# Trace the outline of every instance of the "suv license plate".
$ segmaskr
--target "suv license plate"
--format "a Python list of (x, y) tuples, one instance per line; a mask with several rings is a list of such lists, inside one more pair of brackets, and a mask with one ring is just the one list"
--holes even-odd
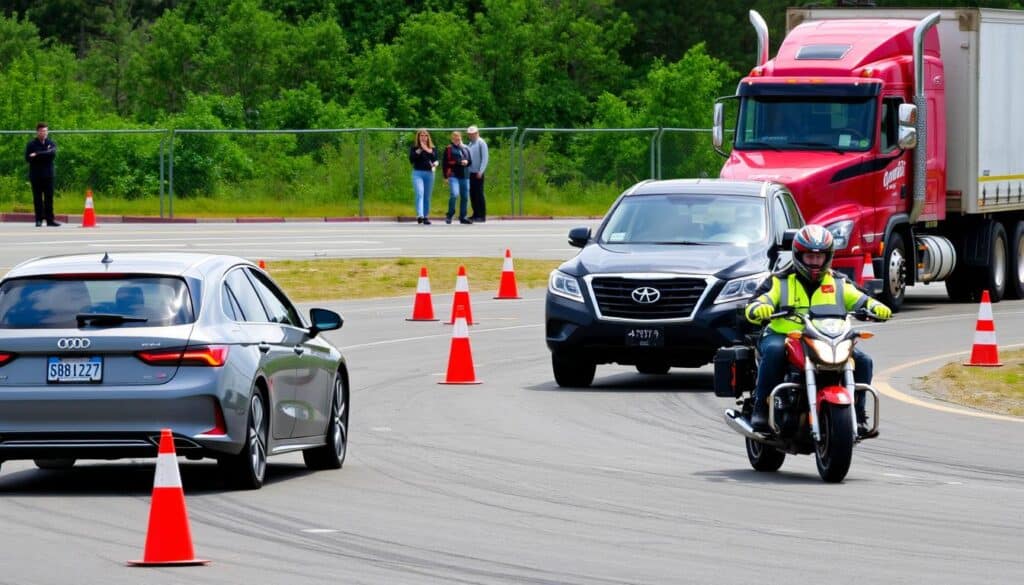
[(627, 330), (625, 337), (626, 346), (655, 347), (660, 347), (664, 346), (664, 338), (663, 331), (659, 328), (635, 328)]
[(47, 363), (47, 383), (93, 383), (102, 381), (103, 366), (102, 357), (96, 356), (88, 357), (49, 357)]

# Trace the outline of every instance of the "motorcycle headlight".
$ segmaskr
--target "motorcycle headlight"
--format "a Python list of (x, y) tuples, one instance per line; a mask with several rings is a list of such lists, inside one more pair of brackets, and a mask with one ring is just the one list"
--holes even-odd
[(735, 279), (728, 281), (716, 298), (714, 304), (743, 300), (752, 297), (759, 285), (771, 274), (767, 272), (763, 272), (751, 276)]
[(835, 349), (835, 363), (843, 363), (849, 359), (853, 348), (853, 343), (849, 339), (838, 344)]
[(582, 303), (584, 302), (578, 279), (562, 272), (558, 270), (555, 270), (550, 273), (548, 291), (555, 295)]
[(826, 229), (832, 233), (834, 240), (834, 249), (841, 250), (849, 246), (854, 224), (853, 220), (846, 220), (827, 225)]
[(853, 345), (849, 339), (841, 342), (834, 348), (827, 342), (814, 339), (805, 338), (808, 344), (821, 363), (832, 365), (837, 365), (846, 362), (850, 357)]

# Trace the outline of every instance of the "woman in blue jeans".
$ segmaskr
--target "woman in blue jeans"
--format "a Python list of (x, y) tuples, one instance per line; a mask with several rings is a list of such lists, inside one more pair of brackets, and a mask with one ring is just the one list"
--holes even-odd
[(413, 167), (412, 174), (412, 181), (415, 199), (415, 205), (418, 223), (427, 225), (431, 224), (429, 218), (430, 204), (434, 178), (434, 170), (438, 164), (438, 157), (430, 135), (426, 129), (418, 129), (414, 143), (410, 148), (409, 159)]
[(474, 223), (467, 217), (467, 205), (469, 197), (469, 176), (468, 167), (471, 163), (471, 155), (468, 147), (462, 143), (460, 132), (454, 131), (451, 135), (451, 142), (444, 151), (443, 172), (449, 183), (450, 192), (449, 203), (446, 218), (446, 223), (450, 224), (455, 213), (456, 198), (459, 200), (459, 223), (464, 224), (470, 224)]

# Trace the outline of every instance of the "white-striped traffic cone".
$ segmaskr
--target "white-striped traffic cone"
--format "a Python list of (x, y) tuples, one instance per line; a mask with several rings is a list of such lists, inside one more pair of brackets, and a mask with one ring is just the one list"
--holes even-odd
[(412, 316), (406, 319), (408, 321), (437, 321), (434, 315), (434, 310), (432, 301), (430, 284), (427, 267), (421, 267), (420, 275), (418, 280)]
[(510, 250), (506, 248), (498, 294), (494, 299), (520, 299), (518, 292), (514, 271), (512, 256)]
[(170, 429), (162, 429), (160, 438), (147, 534), (143, 559), (138, 561), (128, 561), (129, 566), (181, 566), (206, 564), (210, 561), (195, 558), (182, 485), (176, 455), (173, 436)]
[(998, 349), (993, 317), (992, 307), (988, 290), (983, 290), (970, 361), (963, 364), (969, 366), (1001, 366), (998, 355)]
[(451, 342), (449, 360), (445, 379), (438, 384), (470, 385), (481, 383), (475, 377), (475, 372), (469, 338), (469, 331), (465, 315), (465, 308), (460, 304), (456, 309), (456, 315)]
[(456, 310), (461, 305), (465, 311), (465, 317), (467, 325), (474, 325), (472, 314), (467, 273), (464, 266), (460, 265), (458, 271), (455, 292), (453, 298), (452, 311), (450, 320), (447, 324), (454, 324), (456, 319)]
[(876, 278), (873, 268), (873, 262), (870, 254), (864, 254), (864, 262), (860, 276), (857, 282), (858, 286), (864, 287), (870, 281)]

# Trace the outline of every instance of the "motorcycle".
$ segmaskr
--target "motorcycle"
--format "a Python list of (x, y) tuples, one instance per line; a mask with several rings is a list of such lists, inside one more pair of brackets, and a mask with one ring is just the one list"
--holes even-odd
[[(878, 392), (868, 384), (854, 383), (853, 349), (860, 340), (869, 339), (873, 334), (853, 329), (853, 320), (877, 320), (864, 310), (848, 312), (831, 308), (812, 308), (807, 316), (797, 313), (794, 307), (783, 307), (770, 318), (785, 318), (801, 324), (802, 330), (789, 333), (784, 343), (789, 369), (783, 382), (773, 388), (768, 399), (770, 433), (759, 433), (750, 426), (757, 364), (761, 361), (756, 351), (756, 336), (748, 336), (744, 345), (720, 349), (715, 358), (715, 394), (736, 399), (739, 410), (727, 409), (724, 418), (729, 427), (745, 437), (748, 458), (754, 470), (771, 472), (780, 469), (787, 454), (815, 454), (819, 476), (828, 483), (842, 482), (849, 470), (854, 444), (878, 436), (879, 406)], [(868, 394), (873, 398), (872, 425), (858, 433), (854, 407), (855, 400), (866, 400)]]

